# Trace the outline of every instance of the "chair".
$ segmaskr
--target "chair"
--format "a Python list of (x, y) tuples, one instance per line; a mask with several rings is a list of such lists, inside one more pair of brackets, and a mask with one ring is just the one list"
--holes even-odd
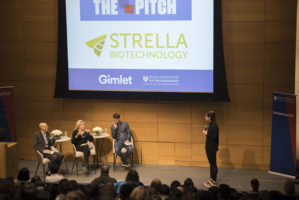
[[(44, 158), (43, 154), (41, 152), (37, 151), (36, 150), (36, 154), (38, 163), (37, 168), (35, 174), (36, 175), (40, 165), (41, 163), (43, 166), (44, 180), (45, 178), (45, 164), (49, 164), (50, 162), (51, 161), (47, 158)], [(51, 146), (51, 150), (55, 152), (60, 152), (53, 146)]]
[[(115, 139), (113, 139), (113, 148), (112, 146), (113, 152), (113, 170), (115, 170), (116, 163), (117, 157), (118, 156), (116, 152), (115, 151), (115, 146), (114, 148), (115, 144)], [(132, 135), (131, 137), (132, 151), (129, 156), (129, 160), (132, 167), (133, 167), (133, 159), (134, 145), (134, 141)]]
[(36, 175), (40, 165), (41, 163), (43, 166), (43, 171), (44, 181), (45, 179), (45, 174), (46, 176), (45, 168), (45, 164), (51, 163), (49, 162), (51, 161), (47, 158), (44, 158), (43, 154), (41, 152), (37, 151), (36, 150), (36, 154), (38, 163), (35, 173), (35, 175)]
[[(73, 174), (73, 170), (76, 164), (76, 169), (77, 175), (78, 177), (78, 158), (83, 157), (84, 157), (84, 156), (83, 152), (77, 151), (75, 146), (76, 145), (72, 144), (73, 145), (74, 159), (75, 157), (72, 169), (72, 172)], [(90, 155), (94, 156), (93, 157), (94, 163), (95, 163), (96, 150), (94, 145), (93, 142), (89, 142), (89, 141), (87, 142), (89, 147), (91, 147), (90, 150)], [(95, 169), (95, 174), (96, 172), (96, 167)]]

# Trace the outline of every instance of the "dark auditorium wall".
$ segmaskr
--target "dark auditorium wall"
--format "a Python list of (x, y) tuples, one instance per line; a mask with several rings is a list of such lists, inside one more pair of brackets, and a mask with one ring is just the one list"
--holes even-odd
[[(268, 169), (270, 160), (271, 130), (271, 95), (273, 91), (293, 93), (294, 87), (295, 46), (296, 34), (296, 0), (223, 0), (223, 26), (225, 61), (226, 66), (229, 92), (231, 99), (231, 103), (187, 102), (144, 102), (130, 101), (74, 100), (53, 98), (55, 84), (57, 41), (57, 0), (0, 0), (0, 85), (15, 85), (14, 113), (17, 141), (19, 145), (19, 157), (28, 160), (35, 160), (35, 154), (32, 148), (32, 138), (39, 122), (47, 121), (51, 129), (67, 130), (70, 136), (76, 119), (85, 119), (89, 128), (96, 126), (107, 127), (110, 132), (111, 116), (114, 112), (119, 112), (124, 120), (128, 121), (134, 134), (136, 152), (135, 161), (144, 164), (162, 164), (196, 166), (208, 166), (204, 148), (205, 139), (202, 135), (203, 117), (205, 112), (212, 109), (216, 111), (220, 129), (220, 150), (218, 154), (218, 164), (223, 167)], [(112, 160), (111, 139), (104, 141), (105, 159)], [(65, 143), (64, 152), (70, 157), (72, 153), (71, 143)]]

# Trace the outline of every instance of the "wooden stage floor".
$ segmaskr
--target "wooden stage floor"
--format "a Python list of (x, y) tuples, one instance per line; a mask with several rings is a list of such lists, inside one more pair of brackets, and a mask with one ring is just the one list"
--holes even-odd
[[(144, 183), (145, 185), (149, 185), (153, 178), (159, 178), (163, 183), (170, 184), (174, 180), (179, 180), (182, 184), (184, 180), (189, 177), (192, 178), (196, 186), (201, 189), (205, 189), (202, 183), (209, 178), (209, 168), (203, 167), (193, 167), (177, 166), (155, 165), (134, 165), (134, 169), (138, 171), (140, 177), (140, 181)], [(250, 170), (236, 169), (218, 168), (218, 184), (225, 183), (235, 188), (239, 191), (249, 191), (250, 185), (250, 181), (253, 177), (259, 179), (260, 183), (261, 190), (265, 189), (270, 190), (277, 190), (283, 192), (284, 183), (288, 178), (270, 174), (266, 171), (262, 170)], [(96, 175), (93, 170), (89, 175), (84, 174), (81, 168), (81, 163), (79, 163), (79, 176), (77, 177), (74, 170), (74, 174), (65, 174), (65, 178), (76, 181), (83, 184), (90, 183), (94, 178), (99, 176), (101, 170), (97, 168)], [(114, 172), (111, 166), (110, 175), (120, 181), (125, 179), (127, 172), (128, 171), (120, 166), (117, 166)], [(27, 167), (30, 171), (31, 176), (33, 176), (37, 165), (37, 161), (19, 161), (19, 168)], [(42, 176), (42, 167), (39, 168), (38, 175)], [(67, 167), (71, 168), (73, 163), (69, 162)], [(64, 162), (61, 169), (65, 169)], [(298, 191), (299, 189), (296, 185), (296, 191)]]

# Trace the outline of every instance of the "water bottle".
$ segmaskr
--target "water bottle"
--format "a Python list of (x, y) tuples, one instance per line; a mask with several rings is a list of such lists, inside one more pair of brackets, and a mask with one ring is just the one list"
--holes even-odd
[(107, 128), (105, 128), (105, 134), (107, 134)]
[(67, 131), (65, 131), (64, 136), (65, 134), (65, 138), (67, 138)]

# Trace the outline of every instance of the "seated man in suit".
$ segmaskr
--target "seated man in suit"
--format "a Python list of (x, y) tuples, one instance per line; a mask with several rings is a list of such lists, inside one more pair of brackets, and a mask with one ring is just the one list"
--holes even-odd
[[(115, 144), (114, 145), (115, 151), (121, 158), (124, 167), (129, 167), (130, 165), (128, 157), (132, 151), (132, 145), (130, 141), (131, 139), (131, 132), (128, 123), (120, 120), (120, 115), (117, 113), (116, 112), (113, 116), (113, 125), (111, 126), (111, 130), (112, 136), (115, 140)], [(122, 149), (124, 149), (127, 151), (122, 151)]]
[(52, 151), (51, 148), (54, 144), (56, 139), (48, 133), (48, 125), (45, 123), (43, 122), (39, 124), (40, 130), (41, 131), (36, 132), (34, 136), (33, 147), (36, 151), (38, 151), (43, 154), (44, 158), (47, 158), (52, 161), (57, 159), (61, 161), (64, 157), (65, 156), (61, 153)]

